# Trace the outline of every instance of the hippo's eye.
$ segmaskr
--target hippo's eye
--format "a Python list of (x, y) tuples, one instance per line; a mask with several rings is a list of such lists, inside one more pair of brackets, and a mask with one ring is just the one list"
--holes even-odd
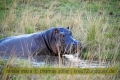
[(70, 32), (70, 35), (72, 35), (72, 32)]
[(60, 37), (65, 37), (64, 34), (60, 34)]

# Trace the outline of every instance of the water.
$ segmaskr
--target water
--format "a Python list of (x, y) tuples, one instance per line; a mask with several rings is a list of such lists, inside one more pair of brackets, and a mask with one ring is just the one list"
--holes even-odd
[[(63, 60), (65, 64), (66, 65), (70, 67), (73, 66), (73, 67), (86, 68), (103, 68), (108, 67), (109, 64), (106, 62), (101, 61), (103, 62), (100, 61), (93, 61), (85, 60), (77, 59), (79, 58), (72, 56), (74, 55), (64, 55), (64, 60)], [(54, 57), (46, 56), (48, 57), (44, 56), (38, 56), (40, 57), (35, 57), (35, 59), (31, 59), (31, 61), (34, 67), (37, 67), (46, 65), (46, 61), (50, 61), (48, 62), (52, 65), (59, 64), (59, 62), (58, 57)], [(7, 56), (6, 58), (3, 59), (8, 60)], [(24, 60), (22, 58), (19, 59)]]
[(38, 62), (32, 61), (32, 62), (34, 66), (34, 67), (43, 66), (45, 65), (45, 62)]
[[(70, 66), (72, 66), (82, 68), (103, 68), (108, 67), (108, 63), (106, 62), (101, 61), (103, 62), (100, 61), (93, 61), (85, 60), (77, 59), (79, 58), (72, 56), (74, 55), (64, 55), (65, 59), (64, 58), (65, 64), (65, 65)], [(47, 63), (44, 62), (36, 61), (32, 61), (32, 62), (35, 67), (43, 65), (41, 66), (43, 66)], [(53, 64), (54, 63), (56, 62), (58, 64), (59, 63), (58, 58), (57, 59), (53, 59), (51, 60)], [(55, 60), (57, 61), (52, 61)], [(55, 57), (54, 56), (54, 58), (55, 58)]]

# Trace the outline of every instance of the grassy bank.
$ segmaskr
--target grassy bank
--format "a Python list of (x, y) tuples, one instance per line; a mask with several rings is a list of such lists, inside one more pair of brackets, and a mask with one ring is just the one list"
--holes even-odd
[[(93, 0), (49, 0), (7, 0), (1, 1), (0, 2), (0, 38), (4, 38), (4, 37), (31, 33), (36, 32), (42, 31), (52, 27), (59, 26), (63, 26), (65, 27), (70, 26), (71, 29), (73, 33), (73, 35), (76, 39), (80, 40), (84, 47), (86, 47), (86, 51), (81, 53), (80, 56), (83, 59), (91, 60), (108, 61), (112, 61), (110, 62), (115, 64), (111, 65), (112, 66), (119, 67), (120, 65), (119, 63), (120, 59), (120, 1), (118, 0), (101, 0), (99, 1)], [(84, 80), (82, 79), (90, 80), (94, 80), (92, 79), (99, 80), (104, 79), (104, 80), (108, 79), (115, 80), (119, 78), (119, 77), (114, 76), (110, 75), (109, 76), (101, 75), (95, 75), (97, 76), (91, 75), (84, 76), (78, 75), (74, 75), (72, 78), (70, 75), (50, 75), (44, 76), (34, 75), (31, 77), (30, 75), (26, 76), (21, 75), (17, 75), (17, 77), (13, 76), (12, 75), (13, 80), (19, 79), (23, 80), (24, 79), (30, 79), (32, 80), (33, 78), (38, 79), (42, 78), (46, 80), (51, 80), (55, 79), (59, 80), (62, 79), (62, 80), (66, 79), (66, 76), (68, 80), (71, 79), (79, 79)], [(1, 59), (2, 63), (7, 63), (2, 60)], [(2, 66), (1, 69), (3, 68)]]

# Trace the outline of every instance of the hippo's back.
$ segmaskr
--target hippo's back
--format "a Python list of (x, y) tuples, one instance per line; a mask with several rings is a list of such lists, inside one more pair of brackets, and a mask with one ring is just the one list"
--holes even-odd
[(0, 56), (5, 56), (16, 55), (17, 53), (17, 56), (22, 56), (20, 57), (24, 56), (32, 55), (30, 54), (33, 53), (38, 47), (39, 49), (38, 43), (37, 45), (37, 40), (36, 39), (38, 38), (39, 34), (29, 34), (25, 35), (16, 36), (5, 38), (1, 40), (0, 41)]

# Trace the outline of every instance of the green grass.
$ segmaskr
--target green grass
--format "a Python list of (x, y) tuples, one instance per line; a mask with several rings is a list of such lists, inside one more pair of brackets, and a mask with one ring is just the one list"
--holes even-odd
[[(76, 39), (80, 40), (84, 47), (86, 47), (86, 51), (81, 53), (81, 55), (80, 55), (82, 59), (92, 60), (107, 61), (111, 61), (111, 63), (115, 63), (111, 66), (120, 66), (119, 62), (120, 60), (120, 9), (120, 1), (118, 0), (68, 0), (4, 0), (0, 1), (0, 39), (5, 37), (10, 36), (25, 34), (42, 31), (52, 27), (58, 26), (62, 26), (67, 27), (68, 25), (72, 29), (73, 35)], [(119, 76), (115, 76), (95, 75), (97, 76), (91, 75), (83, 76), (79, 75), (75, 75), (72, 77), (69, 75), (65, 76), (65, 75), (36, 75), (26, 75), (28, 76), (20, 75), (13, 75), (11, 79), (16, 80), (28, 80), (33, 78), (38, 79), (44, 78), (42, 79), (45, 80), (53, 80), (76, 79), (74, 80), (79, 79), (84, 80), (82, 79), (91, 80), (95, 79), (98, 80), (104, 80), (108, 79), (115, 80), (119, 80)], [(1, 62), (0, 60), (0, 69), (3, 69), (4, 65), (11, 62), (12, 65), (16, 64), (13, 61), (7, 62), (3, 60)], [(27, 66), (28, 62), (24, 62), (18, 61), (17, 67), (24, 63), (24, 68), (26, 64)], [(0, 78), (8, 78), (5, 76), (0, 76)]]

